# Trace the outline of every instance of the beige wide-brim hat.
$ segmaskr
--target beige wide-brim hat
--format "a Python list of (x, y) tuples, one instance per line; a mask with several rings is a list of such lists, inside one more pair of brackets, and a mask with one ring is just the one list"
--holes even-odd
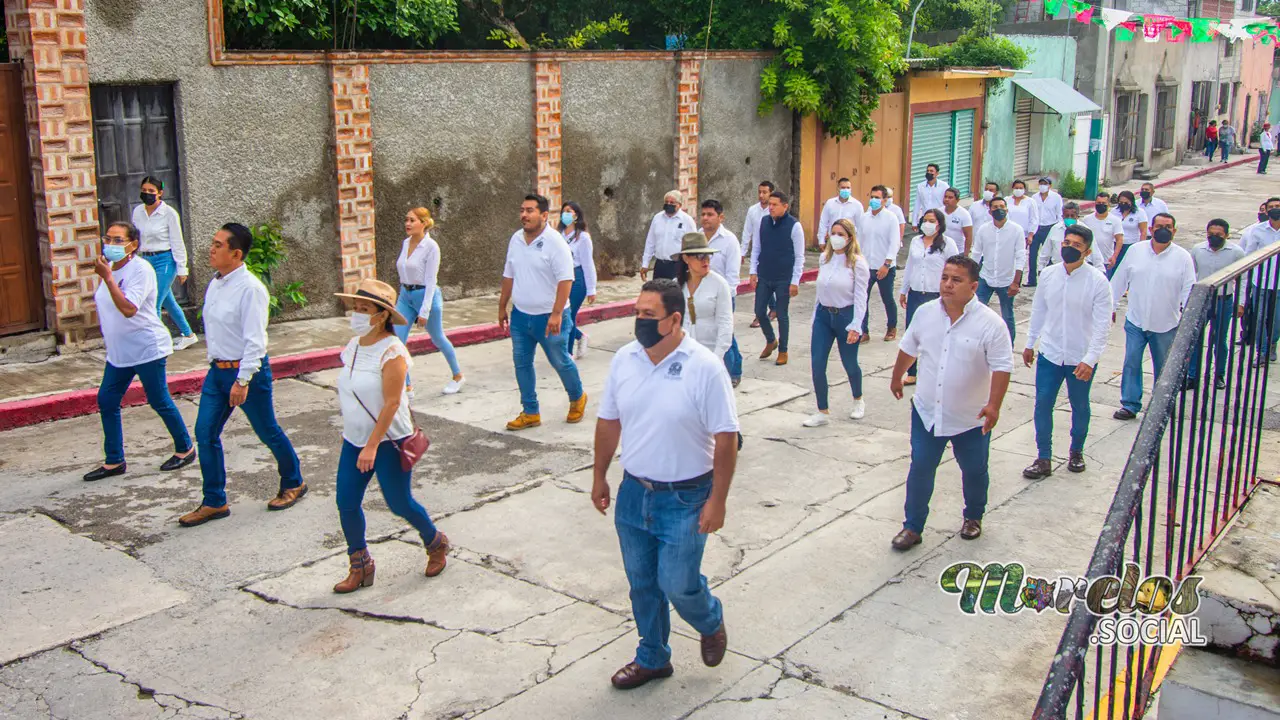
[(709, 247), (708, 241), (704, 234), (699, 232), (691, 232), (682, 235), (682, 247), (680, 253), (682, 255), (693, 255), (714, 254), (720, 251), (714, 248)]
[(392, 323), (396, 325), (406, 325), (410, 323), (396, 310), (397, 292), (391, 285), (375, 279), (369, 278), (362, 280), (355, 294), (343, 293), (335, 293), (336, 296), (348, 301), (361, 300), (369, 301), (390, 312)]

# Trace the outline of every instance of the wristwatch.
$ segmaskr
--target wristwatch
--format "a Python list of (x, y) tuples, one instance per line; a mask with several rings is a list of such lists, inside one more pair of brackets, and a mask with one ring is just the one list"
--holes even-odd
[(250, 383), (250, 379), (241, 378), (237, 378), (235, 382), (238, 386), (243, 387), (247, 387)]

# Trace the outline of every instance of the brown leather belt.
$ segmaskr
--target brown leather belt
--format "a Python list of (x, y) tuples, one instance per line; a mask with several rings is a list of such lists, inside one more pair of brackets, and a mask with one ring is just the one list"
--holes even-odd
[(240, 360), (215, 360), (211, 362), (211, 366), (220, 369), (236, 369), (240, 367)]

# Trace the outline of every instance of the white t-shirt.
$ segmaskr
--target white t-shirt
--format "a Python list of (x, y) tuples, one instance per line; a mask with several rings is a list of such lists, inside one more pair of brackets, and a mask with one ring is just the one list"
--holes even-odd
[(172, 354), (172, 341), (168, 331), (159, 318), (157, 311), (157, 275), (150, 263), (135, 255), (120, 269), (113, 271), (113, 276), (124, 295), (138, 310), (132, 317), (126, 318), (115, 305), (106, 282), (100, 282), (94, 294), (100, 324), (107, 350), (107, 363), (119, 368), (127, 368), (154, 361)]
[(547, 226), (532, 243), (525, 243), (523, 230), (516, 231), (510, 238), (503, 278), (513, 278), (512, 301), (517, 310), (528, 315), (548, 315), (554, 308), (558, 283), (565, 281), (573, 281), (574, 277), (573, 257), (568, 245), (560, 233)]
[[(397, 357), (403, 357), (408, 365), (412, 367), (412, 360), (406, 346), (393, 334), (371, 345), (361, 346), (358, 338), (352, 338), (341, 353), (343, 368), (339, 375), (337, 385), (343, 424), (343, 438), (354, 446), (363, 448), (369, 440), (378, 416), (385, 406), (383, 387), (383, 365)], [(406, 392), (402, 389), (400, 404), (385, 439), (400, 440), (413, 434), (414, 428)]]
[(1114, 253), (1117, 236), (1123, 236), (1123, 232), (1118, 219), (1118, 213), (1109, 211), (1105, 218), (1099, 218), (1095, 212), (1084, 216), (1081, 220), (1093, 233), (1093, 253), (1098, 255), (1104, 262), (1109, 262)]
[(945, 235), (950, 238), (961, 248), (965, 248), (964, 228), (973, 228), (974, 224), (972, 216), (969, 210), (958, 205), (953, 213), (947, 213), (945, 207), (940, 211), (944, 213), (946, 220), (946, 226)]

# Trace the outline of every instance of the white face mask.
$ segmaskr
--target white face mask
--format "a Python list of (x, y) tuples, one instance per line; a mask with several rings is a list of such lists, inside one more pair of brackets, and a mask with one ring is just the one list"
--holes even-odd
[(933, 236), (937, 230), (937, 223), (929, 221), (921, 224), (921, 231), (926, 236)]
[(1025, 193), (1025, 189), (1021, 188), (1014, 188), (1012, 193), (1014, 197), (1022, 197)]
[(1049, 185), (1042, 184), (1038, 186), (1039, 191), (1043, 194), (1048, 193), (1050, 189)]
[(836, 251), (841, 251), (848, 245), (848, 238), (841, 235), (832, 234), (829, 240), (832, 247)]
[(355, 335), (361, 337), (370, 333), (373, 328), (370, 314), (353, 312), (350, 318), (350, 328)]
[(989, 190), (984, 190), (982, 196), (984, 201), (989, 202), (994, 199), (995, 193)]

